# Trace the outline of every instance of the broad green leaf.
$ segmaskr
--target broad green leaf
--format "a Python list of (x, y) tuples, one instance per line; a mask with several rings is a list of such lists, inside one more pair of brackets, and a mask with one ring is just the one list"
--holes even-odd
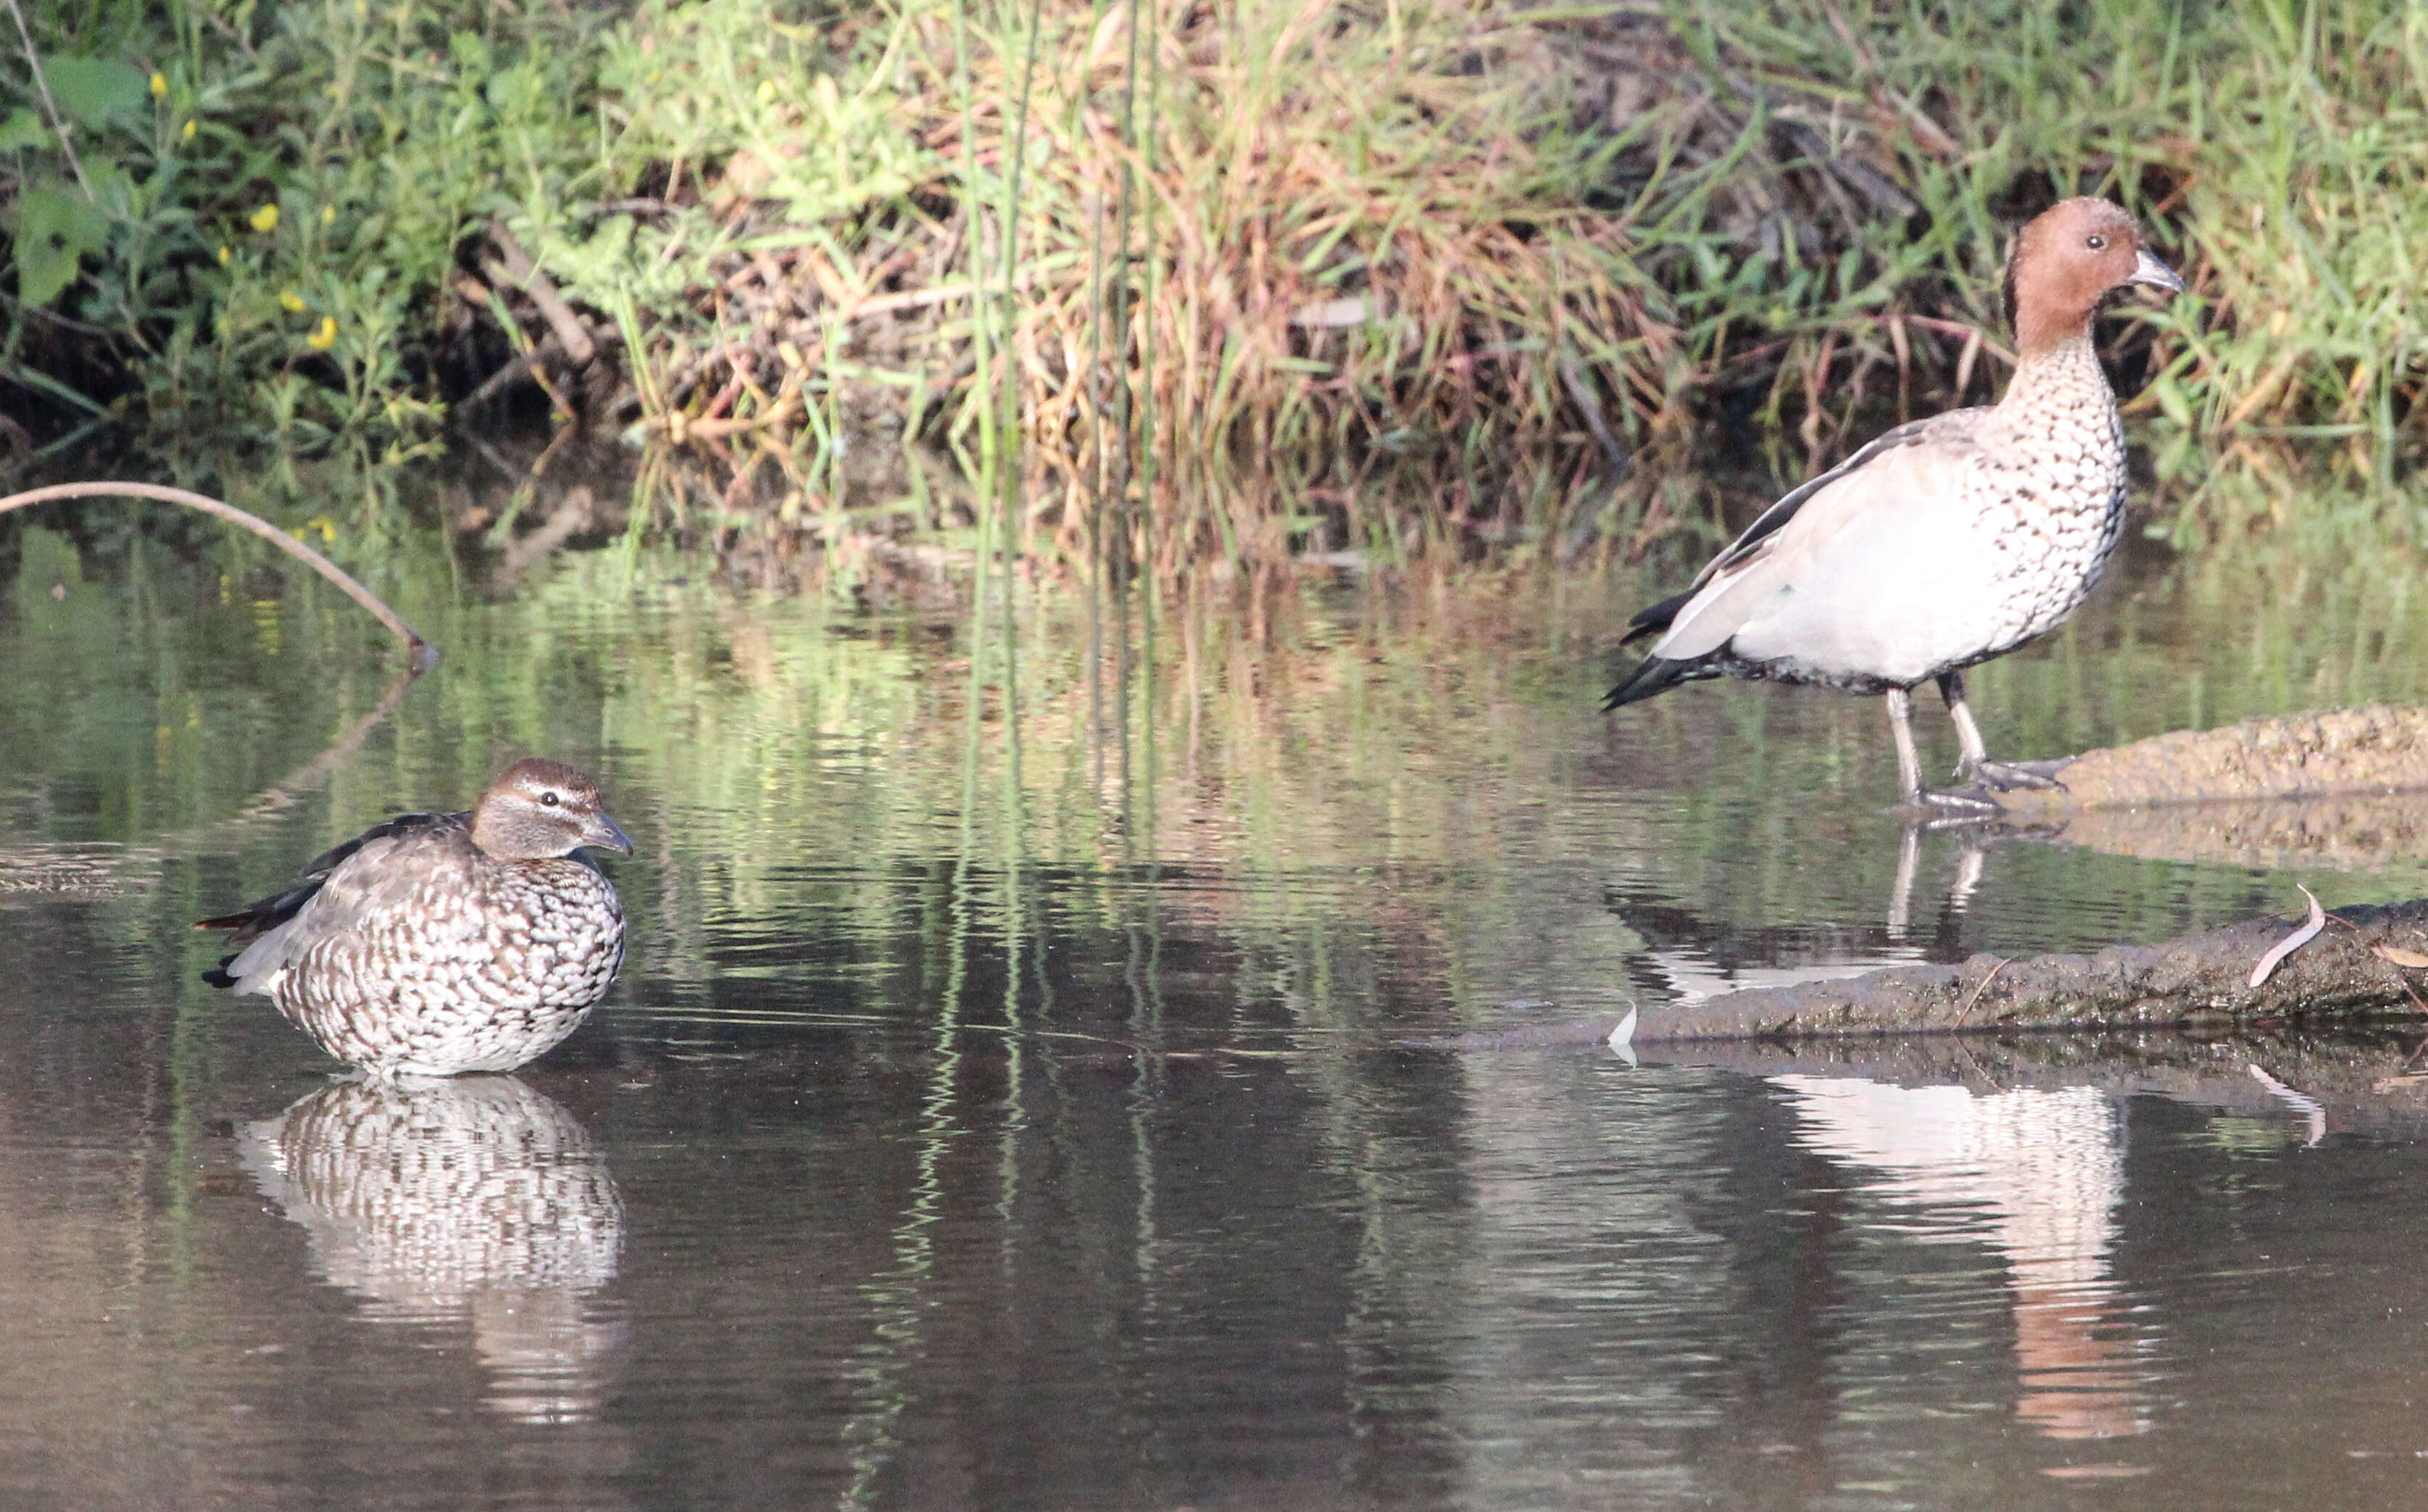
[(143, 207), (139, 188), (124, 168), (115, 163), (89, 163), (88, 168), (93, 200), (104, 215), (106, 224), (111, 221), (142, 219)]
[(46, 306), (77, 274), (80, 256), (104, 249), (110, 222), (107, 215), (80, 197), (44, 187), (29, 187), (23, 191), (17, 204), (15, 251), (20, 299), (29, 306)]
[(0, 124), (0, 153), (51, 145), (51, 134), (34, 111), (28, 107), (20, 107), (9, 114)]
[(45, 59), (42, 72), (56, 104), (84, 126), (97, 128), (115, 120), (132, 120), (139, 116), (148, 102), (148, 82), (144, 74), (122, 60), (76, 57), (56, 57)]

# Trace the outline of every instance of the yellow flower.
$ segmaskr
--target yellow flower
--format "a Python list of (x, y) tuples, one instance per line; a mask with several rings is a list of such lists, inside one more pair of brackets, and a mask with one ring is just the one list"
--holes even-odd
[(333, 223), (336, 214), (334, 205), (324, 205), (320, 217), (323, 226)]
[(190, 119), (184, 123), (181, 134), (181, 140), (190, 142), (196, 134), (197, 128), (197, 122)]
[(231, 247), (221, 243), (217, 250), (218, 260), (222, 267), (228, 265), (232, 255)]
[(250, 225), (257, 232), (267, 233), (275, 229), (279, 220), (279, 207), (274, 202), (261, 206), (250, 218)]
[(290, 313), (302, 312), (305, 307), (305, 302), (301, 296), (291, 289), (281, 290), (278, 297), (280, 304)]
[(777, 95), (777, 89), (772, 79), (761, 83), (757, 91), (759, 100), (763, 104), (773, 102)]
[(333, 346), (336, 337), (336, 322), (332, 316), (324, 316), (318, 328), (306, 337), (307, 344), (315, 349), (324, 351)]
[(149, 92), (156, 98), (165, 97), (168, 92), (169, 85), (164, 74), (156, 71), (149, 75)]

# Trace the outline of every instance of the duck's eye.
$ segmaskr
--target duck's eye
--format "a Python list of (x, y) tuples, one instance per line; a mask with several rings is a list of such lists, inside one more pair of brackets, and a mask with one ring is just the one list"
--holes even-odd
[(2108, 244), (2107, 238), (2101, 234), (2092, 234), (2086, 238), (2086, 245), (2089, 250), (2095, 252), (2104, 251)]
[(561, 802), (558, 794), (551, 790), (541, 792), (539, 801), (543, 806), (555, 807)]

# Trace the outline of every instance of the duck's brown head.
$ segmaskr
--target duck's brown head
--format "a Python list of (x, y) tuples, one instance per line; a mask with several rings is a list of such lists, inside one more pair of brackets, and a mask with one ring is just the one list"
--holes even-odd
[(606, 813), (596, 783), (583, 773), (555, 761), (534, 758), (516, 762), (493, 781), (472, 812), (471, 839), (484, 853), (502, 861), (529, 861), (567, 856), (582, 846), (599, 846), (630, 855), (634, 847)]
[(2007, 272), (2007, 296), (2021, 354), (2047, 352), (2084, 333), (2106, 297), (2136, 283), (2181, 293), (2182, 281), (2143, 246), (2133, 219), (2120, 206), (2104, 199), (2086, 197), (2062, 201), (2026, 224), (2016, 239)]

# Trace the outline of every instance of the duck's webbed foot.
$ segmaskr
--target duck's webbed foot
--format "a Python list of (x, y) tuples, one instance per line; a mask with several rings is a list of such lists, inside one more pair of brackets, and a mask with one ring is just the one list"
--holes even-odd
[(1969, 774), (1960, 767), (1959, 778), (1970, 776), (1975, 782), (1998, 792), (2025, 789), (2064, 792), (2067, 785), (2056, 776), (2076, 759), (2070, 756), (2041, 761), (2003, 762), (1984, 759), (1973, 764)]
[(1937, 819), (1957, 822), (1999, 815), (2006, 811), (1981, 783), (1976, 782), (1963, 787), (1942, 789), (1920, 789), (1910, 795), (1908, 806)]
[(2071, 756), (2043, 761), (2004, 762), (1990, 760), (1979, 731), (1967, 703), (1961, 671), (1950, 671), (1936, 679), (1959, 735), (1962, 754), (1954, 775), (1958, 781), (1971, 783), (1974, 788), (2006, 792), (2023, 789), (2065, 791), (2065, 785), (2055, 775), (2076, 759)]

